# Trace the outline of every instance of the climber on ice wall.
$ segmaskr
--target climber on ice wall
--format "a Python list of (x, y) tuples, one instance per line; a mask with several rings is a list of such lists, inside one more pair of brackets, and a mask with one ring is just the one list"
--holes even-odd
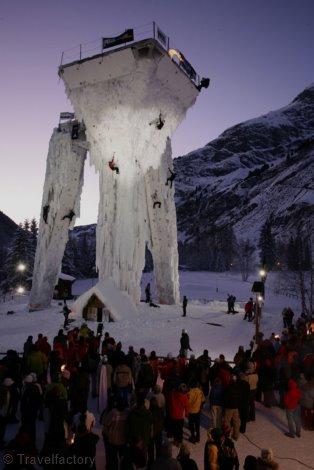
[(167, 185), (165, 186), (168, 186), (168, 182), (170, 182), (170, 188), (172, 188), (173, 182), (176, 177), (176, 174), (169, 168), (168, 167), (170, 174), (170, 175), (167, 179), (165, 184)]
[(119, 169), (116, 165), (114, 161), (115, 155), (113, 155), (111, 160), (108, 163), (109, 167), (111, 170), (116, 172), (116, 174), (119, 174)]
[(74, 211), (72, 210), (61, 219), (64, 220), (68, 218), (70, 222), (71, 222), (73, 218), (75, 215)]
[(152, 194), (153, 206), (154, 209), (157, 205), (160, 209), (161, 206), (161, 202), (158, 199), (157, 190)]
[(165, 119), (163, 118), (162, 113), (160, 113), (157, 119), (154, 120), (149, 123), (149, 125), (153, 125), (154, 124), (158, 130), (161, 130), (163, 127), (165, 123)]
[(43, 208), (43, 219), (46, 224), (47, 224), (48, 215), (50, 207), (49, 205), (45, 205)]

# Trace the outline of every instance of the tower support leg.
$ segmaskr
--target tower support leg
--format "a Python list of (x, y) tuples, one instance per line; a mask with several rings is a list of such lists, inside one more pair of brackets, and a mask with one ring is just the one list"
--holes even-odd
[(45, 308), (49, 306), (60, 274), (63, 255), (68, 238), (69, 228), (73, 228), (76, 218), (79, 214), (79, 206), (83, 182), (84, 166), (87, 150), (87, 146), (84, 131), (80, 131), (76, 140), (71, 139), (72, 123), (62, 124), (60, 129), (55, 129), (50, 140), (48, 155), (39, 229), (29, 306), (30, 310), (35, 310)]

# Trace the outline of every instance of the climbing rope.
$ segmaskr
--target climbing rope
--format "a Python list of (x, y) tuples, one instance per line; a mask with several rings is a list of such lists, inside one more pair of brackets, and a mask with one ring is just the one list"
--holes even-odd
[[(284, 460), (291, 460), (297, 462), (302, 465), (312, 470), (314, 470), (314, 467), (310, 466), (299, 460), (295, 458), (287, 457), (280, 457), (275, 455), (273, 456), (277, 459)], [(250, 439), (246, 434), (242, 434), (242, 436), (246, 438), (250, 443), (260, 450), (262, 450), (262, 447), (259, 446)]]

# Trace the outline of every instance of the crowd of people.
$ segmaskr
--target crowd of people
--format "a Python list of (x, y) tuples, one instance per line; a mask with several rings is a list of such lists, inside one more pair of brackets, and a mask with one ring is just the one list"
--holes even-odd
[[(0, 443), (5, 452), (10, 452), (11, 459), (6, 468), (34, 468), (30, 463), (29, 457), (58, 455), (66, 458), (75, 456), (80, 468), (95, 468), (96, 447), (100, 437), (94, 430), (96, 415), (100, 418), (107, 470), (147, 469), (158, 470), (176, 469), (193, 470), (199, 468), (190, 455), (191, 446), (201, 445), (201, 417), (204, 404), (210, 412), (211, 421), (204, 450), (204, 470), (228, 470), (240, 468), (235, 444), (241, 433), (245, 433), (247, 422), (255, 420), (255, 402), (259, 400), (265, 407), (280, 406), (286, 410), (287, 422), (287, 438), (301, 438), (301, 428), (314, 430), (314, 375), (313, 334), (304, 318), (299, 318), (297, 322), (284, 329), (280, 337), (274, 334), (267, 339), (260, 335), (246, 350), (240, 345), (232, 363), (228, 363), (222, 354), (212, 361), (207, 349), (198, 358), (191, 354), (187, 360), (188, 350), (193, 353), (187, 331), (182, 331), (178, 357), (158, 357), (154, 350), (148, 355), (143, 347), (137, 353), (131, 345), (125, 352), (122, 345), (99, 325), (96, 334), (85, 324), (65, 331), (60, 329), (50, 345), (47, 338), (40, 333), (36, 339), (29, 335), (24, 345), (23, 356), (10, 349), (0, 362)], [(264, 449), (259, 457), (249, 455), (245, 460), (243, 469), (275, 469), (280, 467), (274, 460), (271, 449)], [(19, 423), (18, 433), (11, 441), (5, 442), (6, 429), (11, 423)], [(37, 421), (44, 421), (44, 439), (42, 448), (38, 450)], [(97, 402), (97, 413), (91, 411), (89, 405)], [(177, 447), (176, 457), (172, 456), (173, 446)], [(42, 468), (54, 468), (48, 463), (44, 463)], [(183, 425), (188, 422), (188, 431)]]

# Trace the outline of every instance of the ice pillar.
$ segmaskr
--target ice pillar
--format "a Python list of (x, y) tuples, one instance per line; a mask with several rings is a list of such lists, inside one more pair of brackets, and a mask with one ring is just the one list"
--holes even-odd
[[(153, 242), (153, 252), (156, 268), (157, 288), (162, 302), (173, 303), (178, 300), (178, 263), (175, 214), (172, 189), (165, 185), (169, 170), (169, 148), (165, 155), (167, 141), (184, 117), (188, 108), (194, 104), (199, 91), (191, 81), (154, 40), (146, 40), (105, 54), (64, 66), (59, 73), (65, 83), (68, 96), (79, 119), (84, 120), (87, 138), (90, 144), (91, 159), (100, 175), (100, 198), (97, 234), (97, 264), (100, 280), (112, 277), (117, 287), (127, 291), (136, 303), (140, 298), (140, 279), (144, 264), (145, 246), (147, 241)], [(155, 191), (161, 195), (162, 203), (160, 213), (151, 203)], [(109, 167), (109, 161), (113, 158), (118, 171)]]
[(72, 123), (66, 123), (54, 130), (50, 141), (47, 162), (38, 237), (29, 307), (32, 310), (40, 309), (49, 306), (53, 295), (54, 288), (57, 283), (63, 256), (68, 237), (69, 228), (73, 228), (76, 218), (79, 214), (80, 198), (83, 182), (83, 174), (87, 148), (84, 130), (79, 131), (76, 141), (72, 139)]
[(171, 182), (165, 183), (169, 174), (169, 169), (173, 170), (170, 139), (168, 139), (165, 151), (161, 159), (161, 166), (157, 169), (150, 168), (145, 177), (147, 200), (149, 231), (150, 235), (149, 246), (153, 257), (155, 280), (160, 303), (165, 303), (170, 304), (179, 302), (178, 256), (177, 243), (177, 236), (176, 213), (174, 201), (174, 188)]

